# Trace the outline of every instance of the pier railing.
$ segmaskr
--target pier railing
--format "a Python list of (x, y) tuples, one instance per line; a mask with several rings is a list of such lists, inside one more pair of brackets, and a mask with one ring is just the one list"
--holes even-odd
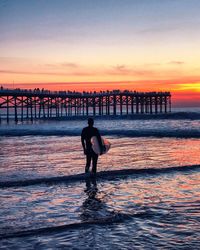
[(122, 91), (118, 90), (94, 92), (57, 91), (53, 91), (36, 89), (32, 90), (22, 89), (8, 89), (0, 88), (0, 117), (1, 119), (5, 118), (8, 123), (10, 119), (14, 119), (17, 123), (20, 120), (28, 119), (32, 120), (42, 118), (64, 117), (79, 116), (89, 116), (118, 115), (140, 114), (147, 113), (151, 114), (156, 113), (164, 113), (171, 112), (171, 96), (170, 92), (147, 92), (127, 91), (129, 90)]

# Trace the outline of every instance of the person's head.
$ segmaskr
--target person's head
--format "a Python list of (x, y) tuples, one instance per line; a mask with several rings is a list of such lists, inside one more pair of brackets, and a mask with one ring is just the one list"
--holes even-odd
[(93, 127), (94, 123), (94, 120), (92, 118), (88, 118), (88, 125), (91, 127)]

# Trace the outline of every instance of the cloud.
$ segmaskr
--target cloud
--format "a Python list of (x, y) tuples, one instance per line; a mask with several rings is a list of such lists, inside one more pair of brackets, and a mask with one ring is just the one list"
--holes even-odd
[(112, 66), (108, 68), (95, 67), (89, 68), (91, 67), (84, 67), (78, 64), (74, 63), (62, 63), (60, 64), (50, 64), (40, 65), (40, 71), (39, 69), (31, 70), (33, 71), (24, 70), (0, 69), (0, 73), (3, 74), (8, 74), (35, 75), (64, 76), (97, 76), (95, 77), (102, 76), (129, 76), (133, 77), (140, 76), (153, 76), (157, 73), (151, 70), (145, 70), (142, 68), (134, 68), (136, 69), (126, 66), (128, 65), (120, 65)]
[[(71, 62), (64, 62), (62, 63), (55, 63), (57, 64), (50, 63), (44, 64), (45, 67), (53, 69), (58, 69), (62, 68), (69, 69), (74, 69), (83, 68), (82, 66), (77, 63)], [(43, 66), (42, 64), (41, 66)]]
[(121, 71), (119, 72), (123, 71), (121, 72), (126, 71), (128, 70), (128, 69), (126, 65), (116, 65), (118, 66), (113, 66), (113, 69), (117, 71)]
[(182, 65), (186, 63), (182, 61), (171, 61), (169, 62), (168, 63), (168, 64), (177, 65)]
[(139, 76), (147, 76), (145, 75), (151, 76), (155, 75), (155, 72), (151, 70), (145, 70), (142, 68), (135, 68), (129, 67), (125, 65), (118, 65), (114, 66), (111, 66), (113, 67), (109, 70), (106, 70), (105, 74), (106, 73), (110, 75), (122, 75)]
[[(172, 65), (184, 65), (186, 62), (175, 60), (170, 61), (162, 64), (164, 66), (168, 64), (173, 66), (169, 67), (160, 68), (147, 65), (132, 66), (124, 64), (120, 64), (107, 66), (101, 66), (95, 65), (91, 66), (87, 65), (81, 65), (75, 62), (63, 62), (44, 64), (33, 64), (31, 67), (28, 63), (26, 66), (18, 64), (17, 67), (7, 66), (5, 65), (0, 68), (0, 73), (3, 79), (8, 79), (13, 76), (11, 75), (16, 75), (16, 79), (22, 78), (24, 74), (25, 77), (29, 76), (29, 81), (32, 75), (34, 80), (35, 76), (39, 79), (44, 79), (42, 80), (53, 78), (55, 75), (54, 79), (68, 79), (88, 81), (89, 80), (116, 80), (122, 79), (126, 81), (129, 80), (145, 81), (157, 79), (168, 79), (168, 77), (171, 79), (175, 79), (175, 83), (177, 84), (177, 80), (181, 75), (183, 79), (189, 78), (194, 80), (195, 76), (200, 81), (197, 71), (193, 72), (189, 72), (183, 71), (183, 68), (174, 66)], [(170, 83), (173, 84), (173, 82)]]
[(72, 69), (76, 68), (80, 68), (81, 66), (80, 65), (76, 63), (72, 63), (66, 62), (67, 63), (62, 63), (61, 66), (68, 68), (72, 68)]
[(12, 74), (29, 75), (39, 75), (60, 76), (89, 76), (93, 75), (92, 73), (80, 71), (74, 72), (55, 72), (39, 71), (21, 71), (5, 70), (0, 70), (0, 74)]
[(27, 63), (29, 63), (33, 61), (32, 59), (25, 57), (14, 57), (4, 56), (0, 56), (0, 63), (20, 63), (18, 62), (22, 63), (22, 62), (26, 64)]
[(168, 65), (183, 65), (187, 63), (183, 61), (179, 61), (173, 60), (171, 61), (159, 63), (151, 63), (145, 64), (142, 66), (146, 67), (150, 67), (159, 66), (157, 67)]

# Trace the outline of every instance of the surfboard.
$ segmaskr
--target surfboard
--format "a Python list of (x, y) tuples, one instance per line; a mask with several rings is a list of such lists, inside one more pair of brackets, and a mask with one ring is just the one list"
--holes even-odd
[[(96, 136), (93, 136), (91, 139), (92, 147), (93, 151), (97, 154), (100, 155), (101, 151), (98, 140)], [(103, 147), (104, 146), (106, 147), (104, 147), (105, 149), (102, 154), (106, 154), (109, 150), (111, 146), (111, 143), (106, 139), (102, 137), (101, 138)]]

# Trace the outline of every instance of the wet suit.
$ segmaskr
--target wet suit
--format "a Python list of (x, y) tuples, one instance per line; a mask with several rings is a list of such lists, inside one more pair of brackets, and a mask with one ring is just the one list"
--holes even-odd
[(85, 155), (86, 155), (86, 162), (85, 173), (89, 172), (90, 165), (92, 159), (92, 171), (94, 174), (96, 173), (98, 156), (93, 150), (92, 148), (91, 139), (94, 136), (96, 136), (98, 140), (100, 148), (102, 149), (103, 148), (101, 138), (98, 129), (92, 126), (88, 126), (83, 129), (81, 135), (81, 140)]

